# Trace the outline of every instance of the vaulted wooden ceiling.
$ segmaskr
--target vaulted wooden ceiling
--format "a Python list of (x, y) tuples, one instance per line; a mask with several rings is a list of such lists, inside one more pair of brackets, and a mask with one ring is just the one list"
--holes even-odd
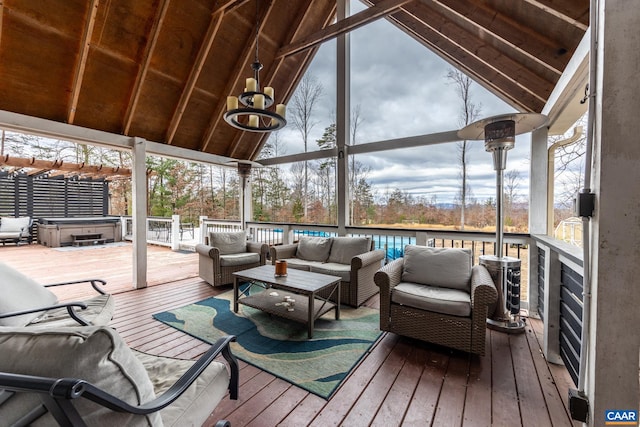
[(369, 8), (335, 25), (336, 0), (3, 0), (0, 4), (0, 109), (119, 134), (134, 136), (189, 149), (241, 159), (255, 159), (266, 135), (240, 131), (228, 125), (222, 117), (228, 95), (241, 93), (255, 55), (255, 22), (259, 21), (259, 57), (265, 68), (260, 73), (262, 86), (273, 86), (277, 102), (287, 102), (321, 42), (380, 17), (384, 17), (521, 111), (540, 112), (588, 26), (589, 0), (362, 0)]

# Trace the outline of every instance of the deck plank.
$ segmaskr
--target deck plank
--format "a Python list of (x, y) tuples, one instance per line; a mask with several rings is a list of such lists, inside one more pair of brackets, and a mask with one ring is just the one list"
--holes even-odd
[[(578, 426), (569, 419), (565, 400), (569, 388), (574, 386), (564, 366), (548, 364), (541, 353), (542, 321), (530, 318), (524, 335), (513, 337), (493, 331), (488, 332), (486, 357), (472, 356), (386, 332), (328, 401), (284, 381), (240, 360), (240, 379), (239, 400), (222, 399), (204, 426), (213, 426), (218, 419), (232, 419), (235, 425), (275, 426), (382, 425), (423, 426), (427, 425), (502, 426), (535, 425)], [(116, 310), (112, 324), (130, 346), (160, 355), (195, 359), (206, 351), (209, 345), (153, 319), (152, 314), (188, 304), (228, 291), (230, 287), (213, 288), (197, 277), (197, 255), (173, 252), (165, 248), (148, 246), (148, 287), (136, 291), (131, 287), (132, 255), (130, 245), (125, 246), (62, 252), (36, 245), (0, 248), (0, 255), (4, 262), (42, 283), (52, 283), (84, 277), (98, 277), (107, 280), (107, 290), (116, 298)], [(60, 299), (82, 299), (96, 295), (90, 285), (71, 288), (54, 289)], [(379, 308), (379, 297), (375, 296), (364, 304), (372, 308)], [(542, 425), (539, 421), (539, 413), (549, 414)]]

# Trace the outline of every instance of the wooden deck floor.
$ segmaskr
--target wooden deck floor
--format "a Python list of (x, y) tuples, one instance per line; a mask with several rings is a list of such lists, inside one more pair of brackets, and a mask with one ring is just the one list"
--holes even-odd
[[(213, 412), (208, 425), (213, 425), (217, 419), (229, 419), (234, 426), (324, 426), (333, 425), (356, 426), (427, 426), (572, 426), (565, 404), (568, 388), (573, 385), (564, 367), (545, 363), (540, 348), (542, 322), (530, 319), (524, 334), (508, 335), (492, 331), (488, 332), (487, 357), (471, 356), (391, 334), (385, 334), (329, 401), (324, 400), (241, 361), (239, 401), (223, 400)], [(131, 290), (131, 250), (129, 246), (62, 252), (36, 245), (16, 247), (0, 247), (0, 260), (43, 283), (47, 283), (86, 277), (105, 278), (110, 292), (116, 294), (117, 309), (112, 324), (131, 346), (150, 353), (182, 358), (196, 358), (208, 348), (206, 344), (152, 319), (150, 314), (190, 303), (224, 292), (230, 288), (212, 288), (197, 277), (197, 258), (195, 254), (173, 252), (164, 248), (149, 246), (148, 289)], [(56, 290), (62, 299), (79, 298), (92, 291), (87, 286), (73, 291)], [(378, 300), (374, 297), (366, 304), (377, 308)]]

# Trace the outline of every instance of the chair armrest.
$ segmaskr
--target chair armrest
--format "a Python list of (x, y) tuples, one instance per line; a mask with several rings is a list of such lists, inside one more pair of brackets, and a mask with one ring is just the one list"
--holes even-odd
[(50, 284), (44, 285), (44, 287), (49, 287), (62, 286), (74, 284), (86, 283), (90, 283), (93, 288), (100, 294), (104, 295), (107, 293), (98, 287), (98, 284), (106, 287), (106, 281), (101, 279), (83, 279), (85, 280), (80, 280), (65, 282)]
[(269, 247), (267, 244), (259, 242), (253, 242), (249, 241), (251, 242), (247, 242), (247, 252), (258, 253), (260, 256), (260, 264), (263, 265), (266, 263), (266, 259), (269, 252)]
[(351, 263), (352, 271), (365, 267), (372, 264), (376, 262), (380, 263), (385, 257), (385, 252), (382, 250), (374, 250), (356, 256), (352, 258)]
[(498, 296), (496, 289), (490, 274), (484, 265), (476, 265), (472, 268), (471, 285), (471, 297), (472, 311), (480, 308), (484, 306), (487, 307), (496, 303)]
[(195, 248), (196, 252), (201, 255), (208, 257), (216, 261), (219, 260), (220, 253), (218, 248), (203, 244), (197, 244)]
[(77, 307), (83, 310), (87, 308), (86, 304), (82, 302), (70, 302), (66, 303), (63, 303), (50, 306), (35, 308), (14, 312), (0, 314), (0, 319), (5, 318), (23, 315), (33, 313), (57, 309), (62, 308), (66, 308), (69, 315), (78, 323), (83, 326), (91, 326), (91, 323), (87, 321), (77, 314), (73, 308)]
[(228, 336), (219, 339), (210, 349), (165, 392), (151, 401), (138, 406), (133, 406), (126, 402), (81, 379), (69, 378), (60, 379), (16, 374), (0, 373), (0, 388), (22, 392), (36, 392), (43, 393), (60, 400), (69, 400), (83, 397), (114, 411), (143, 415), (159, 411), (172, 403), (182, 395), (185, 390), (189, 387), (219, 354), (223, 355), (229, 365), (230, 373), (229, 391), (231, 399), (237, 400), (238, 394), (239, 371), (237, 361), (230, 350), (229, 343), (236, 340), (236, 336)]
[(374, 280), (376, 284), (380, 289), (381, 295), (381, 300), (383, 294), (389, 294), (392, 289), (400, 283), (402, 275), (403, 263), (404, 262), (403, 258), (398, 258), (385, 266), (378, 270), (374, 276)]
[(275, 266), (275, 261), (279, 259), (284, 259), (291, 258), (295, 257), (298, 245), (297, 242), (293, 244), (281, 245), (277, 246), (273, 246), (269, 248), (271, 261)]

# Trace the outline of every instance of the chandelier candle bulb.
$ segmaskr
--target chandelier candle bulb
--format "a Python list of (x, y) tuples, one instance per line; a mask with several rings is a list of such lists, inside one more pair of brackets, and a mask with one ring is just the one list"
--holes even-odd
[(256, 109), (264, 109), (265, 107), (265, 99), (264, 95), (260, 94), (256, 94), (253, 98), (253, 107)]
[(249, 126), (252, 127), (257, 128), (259, 124), (259, 119), (257, 115), (250, 115), (249, 118)]
[(256, 92), (257, 90), (257, 82), (255, 78), (247, 78), (246, 81), (246, 91), (251, 92)]
[(285, 118), (286, 116), (286, 105), (284, 104), (277, 104), (276, 107), (276, 113), (282, 117)]
[(238, 108), (238, 98), (234, 96), (228, 96), (227, 99), (227, 111), (233, 110)]
[(265, 87), (264, 90), (264, 94), (269, 97), (273, 100), (275, 99), (274, 96), (274, 89), (271, 87)]

